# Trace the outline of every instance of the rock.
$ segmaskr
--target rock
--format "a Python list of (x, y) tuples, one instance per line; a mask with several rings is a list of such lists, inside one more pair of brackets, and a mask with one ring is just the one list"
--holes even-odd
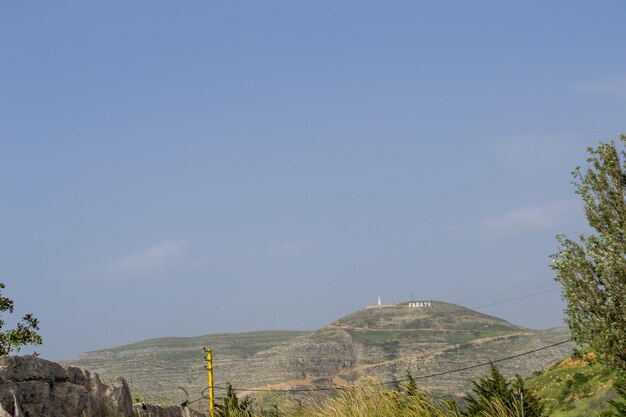
[(136, 417), (205, 417), (205, 415), (187, 407), (171, 406), (166, 406), (140, 403), (134, 405), (135, 413)]
[(80, 368), (48, 361), (34, 356), (12, 356), (0, 358), (0, 417), (66, 417), (70, 416), (83, 417), (138, 417), (150, 415), (154, 417), (202, 417), (203, 415), (187, 408), (147, 405), (150, 414), (143, 414), (133, 406), (129, 386), (123, 378), (117, 377), (110, 386), (104, 384), (96, 373)]
[(110, 392), (109, 397), (110, 395), (111, 405), (116, 410), (120, 409), (124, 410), (128, 410), (133, 408), (132, 399), (130, 393), (130, 389), (125, 379), (118, 376), (113, 382), (109, 388)]

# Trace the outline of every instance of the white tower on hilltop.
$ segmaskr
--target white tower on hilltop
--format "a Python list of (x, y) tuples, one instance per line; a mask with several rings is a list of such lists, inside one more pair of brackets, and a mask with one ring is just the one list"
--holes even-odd
[(380, 306), (381, 306), (381, 297), (379, 297), (381, 296), (377, 297), (377, 305)]

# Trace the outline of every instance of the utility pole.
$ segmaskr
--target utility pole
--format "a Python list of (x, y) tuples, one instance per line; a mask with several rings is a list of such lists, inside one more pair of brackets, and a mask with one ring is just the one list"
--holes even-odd
[(212, 350), (205, 348), (203, 350), (206, 354), (206, 360), (207, 364), (205, 368), (207, 369), (208, 390), (209, 396), (209, 416), (214, 417), (214, 397), (213, 374), (213, 365)]

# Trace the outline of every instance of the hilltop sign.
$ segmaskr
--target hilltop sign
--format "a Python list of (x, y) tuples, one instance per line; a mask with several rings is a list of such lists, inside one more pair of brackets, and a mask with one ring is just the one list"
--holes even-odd
[(416, 301), (414, 302), (409, 302), (408, 305), (409, 308), (431, 308), (433, 307), (430, 301)]

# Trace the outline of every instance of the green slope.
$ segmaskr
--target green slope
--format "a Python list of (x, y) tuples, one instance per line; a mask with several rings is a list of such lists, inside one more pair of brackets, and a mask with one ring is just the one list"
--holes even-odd
[(606, 401), (617, 398), (612, 389), (615, 375), (609, 368), (593, 361), (567, 359), (544, 372), (536, 374), (527, 380), (527, 387), (536, 392), (539, 397), (543, 399), (547, 410), (551, 417), (592, 417), (611, 407)]

